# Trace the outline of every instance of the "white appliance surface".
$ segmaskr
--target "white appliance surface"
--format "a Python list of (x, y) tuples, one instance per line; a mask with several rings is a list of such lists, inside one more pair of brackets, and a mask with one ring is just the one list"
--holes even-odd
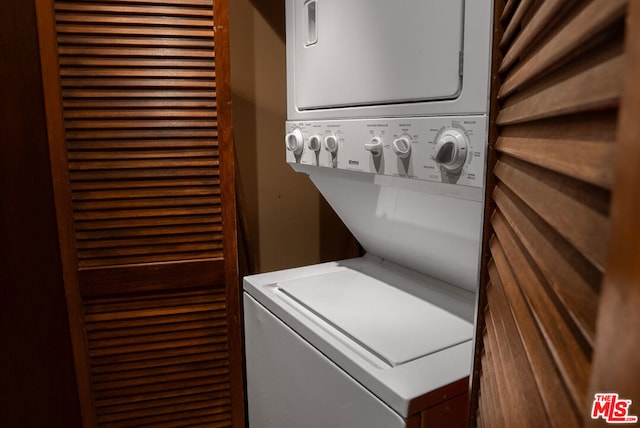
[(402, 428), (406, 426), (403, 418), (337, 366), (246, 293), (243, 299), (245, 311), (245, 331), (247, 358), (247, 381), (249, 400), (248, 415), (250, 426), (262, 428), (376, 428)]
[[(485, 171), (487, 115), (460, 117), (402, 118), (385, 118), (286, 122), (291, 144), (298, 142), (298, 151), (287, 150), (287, 160), (295, 170), (307, 174), (344, 223), (368, 252), (457, 286), (474, 291), (478, 285), (480, 246), (482, 225)], [(449, 141), (446, 134), (456, 132), (461, 138), (459, 146), (460, 158), (465, 160), (451, 172), (435, 160), (441, 140)], [(400, 138), (407, 140), (408, 156), (399, 157), (394, 146)], [(376, 140), (380, 147), (377, 156), (365, 148)], [(312, 140), (323, 142), (322, 147), (309, 148)], [(327, 150), (327, 139), (334, 139), (333, 151)]]
[(461, 80), (463, 21), (463, 0), (431, 0), (427, 1), (405, 0), (299, 0), (295, 2), (295, 41), (291, 42), (295, 52), (295, 104), (301, 110), (343, 106), (381, 104), (449, 98), (456, 98), (461, 88)]
[(488, 92), (492, 12), (492, 0), (286, 0), (287, 98), (287, 119), (292, 120), (348, 118), (484, 114), (488, 109)]
[(249, 422), (253, 428), (400, 428), (426, 404), (432, 392), (467, 377), (471, 372), (476, 292), (478, 283), (485, 181), (488, 99), (493, 0), (285, 0), (287, 40), (287, 161), (296, 171), (306, 173), (368, 253), (365, 257), (248, 276), (243, 281), (248, 406)]
[(468, 340), (472, 337), (472, 326), (467, 322), (431, 303), (361, 272), (348, 269), (278, 283), (277, 288), (346, 336), (393, 367)]
[[(250, 276), (244, 279), (244, 292), (294, 332), (300, 341), (307, 342), (359, 384), (403, 417), (407, 417), (410, 403), (433, 390), (466, 377), (470, 374), (474, 308), (474, 294), (374, 256), (365, 257)], [(268, 349), (258, 349), (250, 330), (257, 328), (250, 319), (255, 315), (245, 308), (245, 328), (247, 332), (247, 369), (250, 418), (263, 421), (266, 415), (252, 413), (271, 406), (269, 397), (256, 389), (267, 374), (260, 373), (269, 366), (264, 361), (269, 352), (282, 354), (292, 352), (276, 341), (264, 340), (260, 346)], [(431, 337), (425, 337), (420, 328), (430, 331)], [(381, 330), (381, 338), (375, 338), (374, 330)], [(272, 400), (278, 400), (278, 394), (274, 394)], [(376, 299), (389, 299), (383, 303)], [(336, 299), (334, 308), (330, 302)]]

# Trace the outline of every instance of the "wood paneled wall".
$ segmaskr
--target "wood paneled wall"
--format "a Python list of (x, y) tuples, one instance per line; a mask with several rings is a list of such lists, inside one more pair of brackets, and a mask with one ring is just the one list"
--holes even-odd
[(495, 184), (491, 194), (492, 209), (489, 219), (488, 252), (490, 256), (485, 277), (484, 304), (480, 311), (481, 336), (477, 342), (473, 411), (476, 425), (488, 427), (511, 426), (580, 426), (589, 415), (590, 405), (589, 386), (594, 348), (601, 282), (606, 270), (611, 225), (609, 204), (614, 181), (618, 112), (622, 89), (625, 55), (623, 44), (626, 0), (561, 1), (510, 0), (497, 3), (497, 96), (493, 116), (497, 132), (493, 148), (497, 161), (491, 173)]
[(241, 426), (244, 420), (239, 295), (237, 262), (233, 151), (231, 133), (227, 3), (223, 0), (187, 0), (175, 1), (107, 0), (96, 2), (38, 0), (38, 9), (51, 155), (61, 248), (84, 426)]

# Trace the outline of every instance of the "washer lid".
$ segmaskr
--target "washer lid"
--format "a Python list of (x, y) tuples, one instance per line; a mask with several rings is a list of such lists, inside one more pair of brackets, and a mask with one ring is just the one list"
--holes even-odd
[(278, 288), (285, 294), (367, 350), (393, 367), (461, 343), (470, 340), (473, 334), (473, 325), (431, 303), (388, 284), (357, 271), (343, 270), (335, 272), (278, 283)]

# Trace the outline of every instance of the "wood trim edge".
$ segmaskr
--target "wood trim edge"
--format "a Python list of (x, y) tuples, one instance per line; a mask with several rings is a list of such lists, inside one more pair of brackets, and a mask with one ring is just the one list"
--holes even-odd
[(72, 219), (72, 207), (71, 203), (65, 144), (65, 133), (63, 119), (57, 50), (54, 6), (52, 0), (35, 0), (36, 9), (42, 78), (53, 187), (64, 283), (76, 375), (82, 422), (85, 428), (91, 428), (96, 426), (95, 410), (87, 351), (87, 340), (83, 329), (84, 317), (78, 279), (76, 249)]

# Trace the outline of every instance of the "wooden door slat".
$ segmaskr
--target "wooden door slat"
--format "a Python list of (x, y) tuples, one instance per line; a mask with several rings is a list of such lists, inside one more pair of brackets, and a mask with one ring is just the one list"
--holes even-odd
[(66, 81), (69, 86), (72, 86), (74, 81), (77, 82), (76, 86), (89, 87), (87, 83), (91, 83), (97, 80), (97, 78), (114, 77), (122, 78), (118, 81), (127, 83), (126, 78), (131, 79), (135, 82), (143, 80), (147, 80), (151, 81), (151, 78), (164, 78), (157, 81), (170, 79), (178, 81), (177, 79), (188, 79), (207, 82), (206, 85), (210, 87), (210, 81), (215, 78), (215, 72), (209, 69), (181, 69), (177, 68), (173, 69), (167, 68), (163, 69), (143, 68), (129, 68), (132, 66), (127, 62), (128, 67), (94, 67), (90, 68), (86, 67), (66, 67), (60, 71), (62, 76), (69, 77)]
[[(135, 0), (135, 3), (139, 4), (164, 5), (181, 5), (195, 7), (201, 6), (202, 7), (211, 7), (211, 0)], [(131, 0), (100, 0), (100, 3), (107, 4), (131, 4)]]
[[(617, 56), (609, 60), (579, 74), (545, 89), (538, 91), (516, 103), (504, 107), (498, 114), (497, 123), (502, 126), (554, 116), (610, 107), (618, 103), (622, 91), (621, 83), (617, 78), (622, 71), (624, 64), (623, 56)], [(589, 90), (585, 91), (588, 86)]]
[[(494, 311), (490, 311), (487, 315), (487, 330), (484, 336), (489, 339), (490, 351), (489, 358), (492, 365), (492, 373), (496, 373), (495, 380), (495, 384), (497, 395), (502, 403), (507, 402), (514, 389), (517, 389), (517, 385), (506, 376), (505, 366), (510, 364), (502, 358), (504, 353), (500, 353), (501, 347), (495, 322)], [(495, 412), (499, 412), (501, 422), (507, 425), (518, 417), (518, 410), (524, 410), (521, 404), (516, 406), (501, 406)], [(532, 427), (531, 423), (525, 422), (525, 427)]]
[(187, 139), (202, 138), (210, 138), (216, 134), (213, 128), (201, 128), (197, 129), (187, 128), (173, 128), (139, 129), (134, 127), (124, 130), (115, 129), (113, 130), (69, 130), (67, 134), (69, 139), (73, 140), (112, 139), (119, 139), (123, 140), (136, 139), (189, 138)]
[[(175, 391), (179, 393), (180, 390), (193, 387), (203, 386), (209, 384), (223, 384), (228, 382), (227, 376), (201, 376), (199, 377), (191, 378), (174, 381), (151, 383), (134, 387), (111, 389), (107, 389), (96, 391), (96, 398), (101, 400), (115, 398), (122, 396), (143, 395), (157, 393), (164, 393), (163, 396), (172, 395), (176, 395)], [(228, 389), (224, 387), (220, 389)]]
[[(551, 159), (546, 159), (543, 154), (548, 150), (554, 153), (556, 147), (542, 146), (535, 146), (543, 149), (540, 154), (534, 153), (526, 148), (518, 147), (518, 151), (505, 149), (503, 152), (553, 170), (605, 188), (613, 181), (613, 175), (608, 165), (601, 160), (596, 159), (599, 154), (605, 157), (609, 155), (607, 149), (585, 150), (590, 154), (583, 154), (581, 148), (585, 147), (599, 147), (604, 143), (611, 144), (613, 150), (616, 137), (616, 110), (609, 110), (549, 119), (507, 127), (503, 129), (496, 145), (502, 148), (506, 145), (503, 141), (509, 139), (515, 139), (535, 143), (544, 143), (557, 142), (567, 147), (576, 144), (576, 149), (573, 154), (566, 153), (568, 159), (576, 158), (575, 167), (571, 167), (559, 158), (566, 154), (551, 155)], [(523, 149), (528, 152), (519, 154)], [(592, 146), (589, 143), (597, 143)]]
[(134, 98), (139, 99), (161, 99), (172, 98), (185, 99), (183, 98), (193, 99), (202, 98), (211, 100), (216, 98), (216, 92), (211, 90), (180, 89), (165, 89), (161, 91), (156, 91), (152, 89), (134, 89), (134, 88), (127, 90), (110, 88), (112, 89), (63, 89), (63, 97), (66, 99), (90, 99), (94, 98), (107, 99), (118, 99), (118, 100)]
[(111, 109), (105, 110), (96, 105), (89, 103), (82, 109), (67, 111), (67, 117), (72, 120), (77, 119), (136, 119), (173, 118), (216, 118), (216, 111), (212, 108), (205, 108), (201, 109), (193, 108), (185, 109), (160, 108), (148, 109), (136, 108), (132, 105), (124, 106), (120, 105), (118, 110)]
[(499, 68), (499, 72), (503, 73), (514, 64), (517, 59), (523, 54), (539, 36), (558, 15), (562, 8), (567, 6), (567, 0), (545, 0), (536, 12), (529, 23), (524, 27), (515, 40), (509, 47), (503, 58)]
[(590, 39), (594, 37), (613, 22), (619, 19), (623, 16), (627, 2), (627, 0), (594, 0), (577, 15), (532, 55), (518, 65), (518, 69), (508, 75), (500, 88), (499, 97), (503, 97), (516, 90), (524, 84), (538, 76), (568, 55), (573, 51), (577, 50)]
[(157, 409), (174, 404), (180, 404), (198, 401), (208, 401), (210, 403), (217, 399), (226, 398), (231, 397), (227, 390), (222, 392), (210, 392), (198, 394), (179, 396), (157, 400), (126, 404), (108, 407), (103, 407), (100, 409), (100, 413), (106, 415), (127, 412), (136, 410), (153, 409)]
[(197, 59), (201, 58), (210, 59), (214, 58), (213, 49), (200, 49), (153, 47), (138, 48), (134, 47), (123, 47), (99, 46), (95, 47), (91, 46), (64, 45), (59, 48), (60, 56), (91, 57), (115, 57), (119, 58), (124, 66), (130, 66), (127, 57), (146, 58), (144, 57), (157, 58), (166, 58), (179, 59), (183, 58), (192, 59)]
[(161, 187), (138, 189), (129, 188), (122, 190), (100, 190), (77, 192), (73, 192), (73, 200), (81, 201), (100, 200), (129, 199), (166, 197), (186, 197), (201, 196), (220, 195), (220, 189), (218, 188), (199, 185), (180, 188), (169, 188)]
[(60, 1), (55, 3), (55, 9), (59, 16), (64, 16), (63, 13), (72, 12), (76, 14), (84, 13), (97, 14), (122, 14), (123, 16), (134, 15), (146, 16), (147, 15), (169, 17), (192, 16), (213, 18), (213, 10), (209, 7), (194, 7), (188, 4), (181, 5), (169, 6), (147, 3), (142, 5), (131, 2), (127, 4), (102, 4), (98, 3), (84, 4), (76, 2), (68, 2)]
[(154, 415), (159, 415), (183, 412), (193, 412), (205, 409), (225, 407), (230, 404), (230, 398), (192, 397), (192, 401), (174, 402), (168, 405), (147, 409), (130, 408), (125, 414), (121, 413), (101, 413), (99, 416), (101, 422), (106, 424), (121, 421), (146, 417)]
[[(92, 373), (97, 376), (117, 376), (118, 373), (143, 372), (148, 369), (153, 371), (155, 369), (170, 368), (173, 366), (197, 364), (206, 361), (211, 361), (217, 367), (219, 363), (228, 365), (229, 362), (224, 359), (225, 353), (210, 353), (206, 349), (201, 352), (196, 352), (186, 353), (165, 358), (152, 358), (140, 361), (134, 361), (117, 363), (106, 365), (97, 365), (92, 368)], [(131, 401), (141, 401), (147, 399), (147, 397), (141, 397), (137, 400), (133, 397)], [(202, 390), (193, 392), (197, 393), (214, 390), (212, 389)], [(116, 402), (111, 402), (104, 405), (116, 405)]]
[(143, 418), (134, 418), (119, 422), (110, 423), (109, 425), (115, 428), (137, 426), (160, 424), (164, 428), (168, 422), (174, 421), (179, 424), (184, 424), (184, 421), (197, 416), (207, 416), (218, 415), (220, 420), (227, 420), (229, 411), (230, 411), (229, 406), (222, 406), (217, 408), (210, 408), (185, 412), (170, 413), (168, 414)]
[(504, 22), (511, 18), (510, 17), (510, 16), (515, 7), (515, 6), (518, 1), (519, 0), (507, 0), (505, 5), (500, 16), (500, 20)]
[[(498, 345), (495, 342), (495, 335), (492, 331), (490, 326), (492, 325), (492, 314), (489, 310), (485, 316), (486, 324), (488, 327), (484, 335), (484, 340), (486, 344), (485, 351), (485, 359), (487, 371), (496, 375), (492, 375), (492, 380), (494, 384), (494, 397), (496, 403), (503, 403), (507, 401), (506, 391), (502, 386), (504, 381), (501, 375), (502, 369), (499, 365)], [(505, 425), (505, 419), (509, 419), (513, 418), (513, 408), (503, 407), (495, 410), (495, 413), (501, 423)]]
[[(152, 255), (165, 255), (173, 258), (175, 254), (188, 253), (190, 252), (200, 254), (204, 257), (206, 253), (210, 257), (217, 251), (222, 250), (222, 245), (220, 241), (198, 241), (190, 243), (174, 243), (176, 242), (140, 245), (131, 247), (125, 246), (114, 248), (84, 249), (80, 249), (79, 254), (79, 259), (84, 260), (98, 259), (93, 264), (87, 263), (87, 266), (94, 265), (99, 262), (106, 261), (105, 259), (112, 259), (141, 257), (141, 258), (153, 260)], [(113, 263), (117, 265), (123, 263)], [(177, 261), (182, 258), (176, 258)]]
[(585, 353), (559, 311), (544, 289), (542, 284), (518, 245), (502, 216), (496, 214), (492, 220), (492, 225), (505, 253), (509, 254), (509, 264), (533, 311), (537, 315), (536, 320), (548, 346), (573, 400), (578, 409), (586, 399), (586, 391), (588, 384), (590, 365), (589, 357)]
[(522, 19), (529, 10), (534, 3), (534, 0), (523, 0), (519, 2), (518, 6), (513, 15), (510, 19), (507, 27), (503, 34), (502, 38), (500, 42), (500, 47), (502, 47), (509, 43), (519, 27), (522, 23)]
[(157, 376), (148, 372), (143, 376), (118, 380), (108, 378), (107, 382), (96, 382), (95, 387), (95, 391), (107, 391), (116, 389), (121, 390), (126, 390), (126, 388), (131, 388), (142, 387), (151, 385), (164, 384), (183, 380), (196, 379), (200, 378), (205, 374), (215, 376), (221, 376), (227, 373), (228, 367), (215, 368), (210, 364), (204, 365), (199, 369), (194, 369), (190, 367), (183, 368), (181, 371), (172, 373), (163, 373)]
[(69, 34), (61, 34), (58, 38), (59, 45), (64, 46), (77, 46), (81, 45), (104, 46), (128, 46), (161, 47), (204, 48), (209, 50), (213, 47), (212, 40), (207, 37), (160, 37), (156, 34), (150, 34), (147, 36), (135, 36), (123, 37), (120, 35), (96, 35), (90, 36), (71, 33)]
[(93, 34), (102, 35), (120, 35), (143, 36), (153, 35), (157, 36), (160, 34), (164, 37), (174, 36), (179, 37), (194, 37), (213, 38), (214, 34), (213, 26), (195, 27), (167, 26), (163, 26), (160, 33), (157, 25), (119, 25), (124, 24), (116, 20), (106, 25), (92, 25), (81, 22), (59, 22), (57, 26), (58, 34), (63, 35), (89, 35)]
[(507, 137), (499, 137), (496, 143), (496, 150), (510, 155), (519, 159), (587, 182), (605, 188), (611, 188), (613, 181), (613, 175), (610, 166), (615, 156), (615, 147), (612, 143), (574, 140), (556, 140), (537, 138)]
[(204, 228), (211, 224), (221, 224), (222, 219), (218, 216), (208, 216), (192, 215), (194, 216), (174, 217), (142, 218), (127, 218), (115, 220), (108, 219), (104, 220), (97, 220), (81, 221), (77, 223), (78, 227), (78, 231), (92, 231), (109, 230), (133, 227), (148, 227), (159, 226), (201, 224)]
[[(179, 68), (188, 68), (194, 71), (211, 70), (215, 70), (215, 51), (211, 57), (183, 58), (159, 57), (111, 57), (63, 56), (59, 59), (60, 65), (64, 68), (60, 69), (62, 73), (71, 73), (75, 70), (83, 67), (108, 68), (115, 70), (122, 68), (138, 67), (142, 69), (149, 70), (156, 68), (165, 68), (171, 70)], [(156, 94), (160, 97), (162, 93)], [(65, 104), (69, 101), (64, 100)]]
[(500, 359), (506, 366), (502, 376), (506, 384), (501, 386), (505, 391), (510, 400), (515, 404), (511, 421), (516, 421), (522, 413), (528, 416), (522, 420), (522, 427), (533, 427), (544, 425), (543, 421), (547, 419), (542, 398), (530, 366), (526, 351), (523, 346), (505, 296), (501, 292), (497, 283), (493, 283), (492, 287), (487, 290), (488, 296), (492, 302), (493, 325), (488, 324), (489, 331), (496, 336)]
[(106, 195), (110, 192), (120, 192), (125, 190), (134, 192), (152, 188), (156, 188), (159, 190), (182, 189), (185, 191), (194, 187), (216, 187), (220, 185), (219, 179), (213, 178), (180, 178), (176, 179), (169, 179), (165, 180), (159, 179), (157, 181), (145, 180), (132, 180), (116, 181), (94, 182), (74, 182), (72, 186), (73, 197), (83, 198), (89, 196), (86, 194)]
[(164, 34), (161, 27), (198, 27), (209, 28), (213, 27), (211, 18), (170, 17), (166, 17), (140, 14), (142, 15), (132, 16), (113, 14), (98, 14), (67, 12), (56, 13), (56, 18), (59, 23), (103, 24), (104, 25), (114, 24), (119, 25), (125, 24), (141, 26), (155, 26), (158, 30), (158, 34)]
[(169, 168), (137, 169), (93, 170), (70, 171), (70, 175), (73, 184), (78, 183), (86, 184), (89, 181), (112, 181), (117, 180), (126, 183), (132, 183), (132, 180), (138, 180), (159, 179), (159, 185), (166, 185), (166, 181), (174, 178), (219, 177), (218, 163), (214, 162), (215, 168)]
[[(567, 427), (580, 426), (580, 418), (573, 409), (573, 404), (569, 399), (566, 393), (566, 387), (557, 372), (554, 361), (549, 353), (546, 343), (537, 326), (535, 320), (510, 268), (504, 251), (497, 240), (493, 240), (491, 245), (492, 263), (489, 267), (490, 278), (493, 286), (497, 286), (506, 297), (517, 324), (519, 333), (527, 353), (527, 359), (531, 365), (541, 396), (548, 410), (548, 414), (554, 417), (549, 422), (561, 427)], [(509, 398), (503, 402), (508, 406)], [(555, 422), (558, 417), (560, 419), (559, 423)]]
[(190, 224), (176, 227), (172, 226), (146, 227), (142, 230), (138, 228), (129, 229), (123, 228), (108, 230), (104, 230), (79, 232), (77, 236), (79, 241), (86, 240), (93, 240), (110, 239), (126, 237), (147, 236), (161, 236), (177, 234), (185, 235), (198, 233), (210, 235), (221, 231), (222, 226), (213, 222), (202, 224)]
[(112, 312), (120, 311), (123, 307), (137, 308), (150, 308), (167, 307), (179, 305), (189, 305), (194, 303), (211, 302), (223, 302), (224, 298), (219, 290), (214, 291), (213, 290), (201, 290), (179, 291), (175, 291), (169, 295), (155, 294), (151, 294), (135, 295), (124, 298), (117, 295), (114, 297), (93, 298), (89, 300), (85, 306), (85, 313)]
[(141, 168), (169, 168), (200, 167), (212, 167), (217, 165), (216, 159), (209, 159), (144, 159), (128, 160), (124, 161), (116, 160), (91, 160), (80, 162), (77, 161), (69, 163), (69, 169), (72, 171), (97, 170), (122, 169)]
[(116, 408), (120, 406), (138, 406), (142, 407), (146, 404), (153, 406), (154, 403), (161, 402), (173, 399), (181, 400), (185, 397), (211, 394), (215, 396), (223, 396), (228, 393), (228, 389), (219, 384), (204, 383), (200, 385), (191, 386), (187, 388), (182, 388), (169, 391), (149, 392), (143, 396), (126, 396), (104, 397), (96, 401), (98, 409), (105, 409)]
[[(590, 345), (593, 346), (597, 308), (597, 292), (594, 288), (600, 275), (592, 266), (585, 266), (586, 262), (581, 259), (570, 246), (555, 237), (556, 233), (531, 214), (525, 215), (526, 208), (499, 186), (494, 190), (494, 200), (502, 214), (540, 269), (567, 309), (570, 315)], [(590, 272), (589, 281), (583, 276), (585, 272)]]
[(228, 366), (228, 362), (211, 360), (203, 357), (200, 361), (196, 360), (188, 362), (181, 361), (180, 363), (174, 363), (167, 365), (156, 367), (145, 367), (134, 370), (114, 370), (107, 372), (98, 373), (94, 372), (93, 377), (94, 381), (98, 383), (103, 383), (112, 380), (118, 380), (142, 378), (149, 376), (159, 376), (163, 374), (170, 374), (179, 373), (185, 371), (195, 371), (211, 369), (221, 370)]
[(608, 197), (602, 192), (580, 185), (555, 174), (536, 169), (519, 162), (502, 159), (497, 165), (494, 171), (496, 176), (512, 191), (562, 236), (575, 246), (593, 265), (603, 272), (606, 259), (606, 244), (609, 238), (609, 223), (607, 215)]
[(74, 130), (97, 130), (94, 132), (110, 132), (111, 129), (127, 132), (126, 129), (142, 129), (146, 128), (165, 129), (176, 129), (183, 128), (190, 129), (213, 128), (217, 127), (217, 121), (206, 118), (198, 118), (194, 119), (186, 118), (177, 120), (175, 119), (147, 119), (136, 120), (116, 120), (112, 119), (92, 120), (68, 120), (66, 124), (67, 128), (71, 133)]
[(220, 208), (216, 206), (204, 207), (194, 206), (187, 208), (181, 207), (169, 208), (163, 207), (159, 208), (115, 210), (80, 212), (76, 214), (76, 219), (80, 221), (106, 220), (109, 219), (113, 220), (118, 219), (126, 220), (133, 219), (150, 219), (147, 221), (154, 221), (153, 218), (161, 217), (178, 216), (213, 215), (220, 214)]

